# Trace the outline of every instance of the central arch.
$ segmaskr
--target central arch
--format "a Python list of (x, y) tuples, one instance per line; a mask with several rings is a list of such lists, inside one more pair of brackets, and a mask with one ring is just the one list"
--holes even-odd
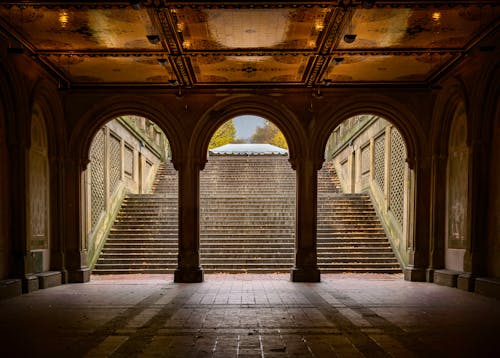
[(267, 119), (277, 126), (284, 135), (289, 147), (289, 158), (293, 167), (294, 159), (301, 155), (307, 146), (306, 138), (299, 121), (293, 112), (277, 101), (268, 97), (253, 95), (239, 95), (222, 100), (210, 108), (200, 119), (193, 132), (192, 140), (189, 145), (190, 151), (202, 164), (206, 163), (206, 156), (210, 140), (217, 129), (225, 122), (235, 117), (242, 115), (253, 115)]
[[(195, 128), (192, 141), (190, 145), (191, 152), (194, 153), (194, 157), (200, 164), (200, 170), (203, 170), (207, 161), (207, 156), (209, 144), (212, 137), (218, 128), (224, 123), (233, 118), (244, 115), (249, 115), (264, 118), (276, 126), (282, 133), (288, 145), (289, 155), (288, 159), (294, 169), (296, 158), (302, 156), (307, 149), (307, 143), (305, 135), (298, 119), (291, 111), (276, 100), (261, 96), (249, 95), (240, 95), (228, 98), (221, 101), (216, 104), (203, 115)], [(297, 219), (296, 213), (292, 213), (292, 219), (295, 223)], [(295, 247), (297, 238), (295, 236)], [(294, 191), (294, 197), (297, 195)]]

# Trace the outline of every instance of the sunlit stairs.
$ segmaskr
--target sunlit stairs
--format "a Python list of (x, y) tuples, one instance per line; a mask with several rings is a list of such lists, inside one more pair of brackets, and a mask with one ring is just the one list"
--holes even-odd
[(98, 260), (93, 270), (93, 274), (157, 274), (172, 273), (177, 266), (178, 231), (177, 186), (177, 174), (171, 163), (162, 163), (158, 169), (152, 189), (152, 194), (130, 194), (125, 197), (119, 212), (107, 238)]

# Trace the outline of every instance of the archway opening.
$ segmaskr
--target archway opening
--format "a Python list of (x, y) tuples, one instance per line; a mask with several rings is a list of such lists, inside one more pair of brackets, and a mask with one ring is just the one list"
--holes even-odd
[(200, 176), (200, 261), (205, 273), (288, 273), (294, 264), (295, 220), (295, 174), (288, 160), (288, 145), (283, 134), (272, 122), (261, 117), (251, 116), (239, 116), (224, 122), (213, 135), (208, 150), (208, 161)]
[(409, 262), (408, 252), (409, 244), (409, 207), (411, 188), (411, 179), (410, 170), (406, 162), (407, 152), (405, 141), (398, 129), (388, 121), (376, 115), (362, 114), (347, 119), (334, 129), (329, 138), (325, 151), (326, 160), (318, 176), (318, 202), (317, 231), (318, 265), (322, 272), (385, 273), (399, 273)]
[(160, 274), (173, 273), (177, 266), (178, 236), (178, 196), (177, 173), (171, 162), (171, 151), (167, 137), (158, 125), (146, 118), (135, 115), (123, 115), (110, 120), (94, 134), (88, 153), (89, 163), (83, 175), (83, 224), (85, 241), (88, 252), (90, 267), (94, 275), (119, 274)]

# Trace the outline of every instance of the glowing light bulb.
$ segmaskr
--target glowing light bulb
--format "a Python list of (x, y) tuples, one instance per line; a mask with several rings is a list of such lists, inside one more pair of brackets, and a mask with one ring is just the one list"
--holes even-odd
[(61, 10), (59, 14), (59, 19), (60, 24), (63, 29), (66, 28), (67, 25), (69, 21), (69, 15), (67, 11), (65, 10)]
[(438, 21), (441, 19), (441, 13), (439, 12), (434, 12), (432, 15), (432, 19), (437, 22)]

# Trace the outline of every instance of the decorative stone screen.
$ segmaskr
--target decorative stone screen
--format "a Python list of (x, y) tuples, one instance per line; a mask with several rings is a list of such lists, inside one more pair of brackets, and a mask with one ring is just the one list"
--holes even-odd
[(119, 138), (112, 134), (110, 137), (109, 145), (110, 147), (109, 161), (110, 169), (110, 192), (111, 194), (115, 192), (121, 179), (121, 168), (122, 164), (121, 147), (121, 143)]
[(404, 177), (406, 153), (406, 149), (403, 138), (396, 128), (391, 128), (391, 135), (390, 158), (390, 179), (389, 188), (390, 186), (389, 205), (390, 209), (400, 225), (404, 224), (403, 223), (404, 195)]
[(133, 177), (134, 173), (134, 155), (133, 148), (131, 147), (127, 144), (125, 144), (124, 151), (124, 171), (129, 177)]
[(105, 164), (105, 139), (104, 128), (98, 131), (93, 140), (90, 148), (91, 190), (91, 227), (94, 228), (98, 221), (100, 215), (105, 209)]
[(384, 190), (385, 180), (385, 133), (375, 139), (374, 144), (374, 179), (382, 191)]
[(361, 150), (361, 174), (365, 174), (369, 173), (370, 169), (370, 151), (369, 142), (368, 144), (364, 146)]

